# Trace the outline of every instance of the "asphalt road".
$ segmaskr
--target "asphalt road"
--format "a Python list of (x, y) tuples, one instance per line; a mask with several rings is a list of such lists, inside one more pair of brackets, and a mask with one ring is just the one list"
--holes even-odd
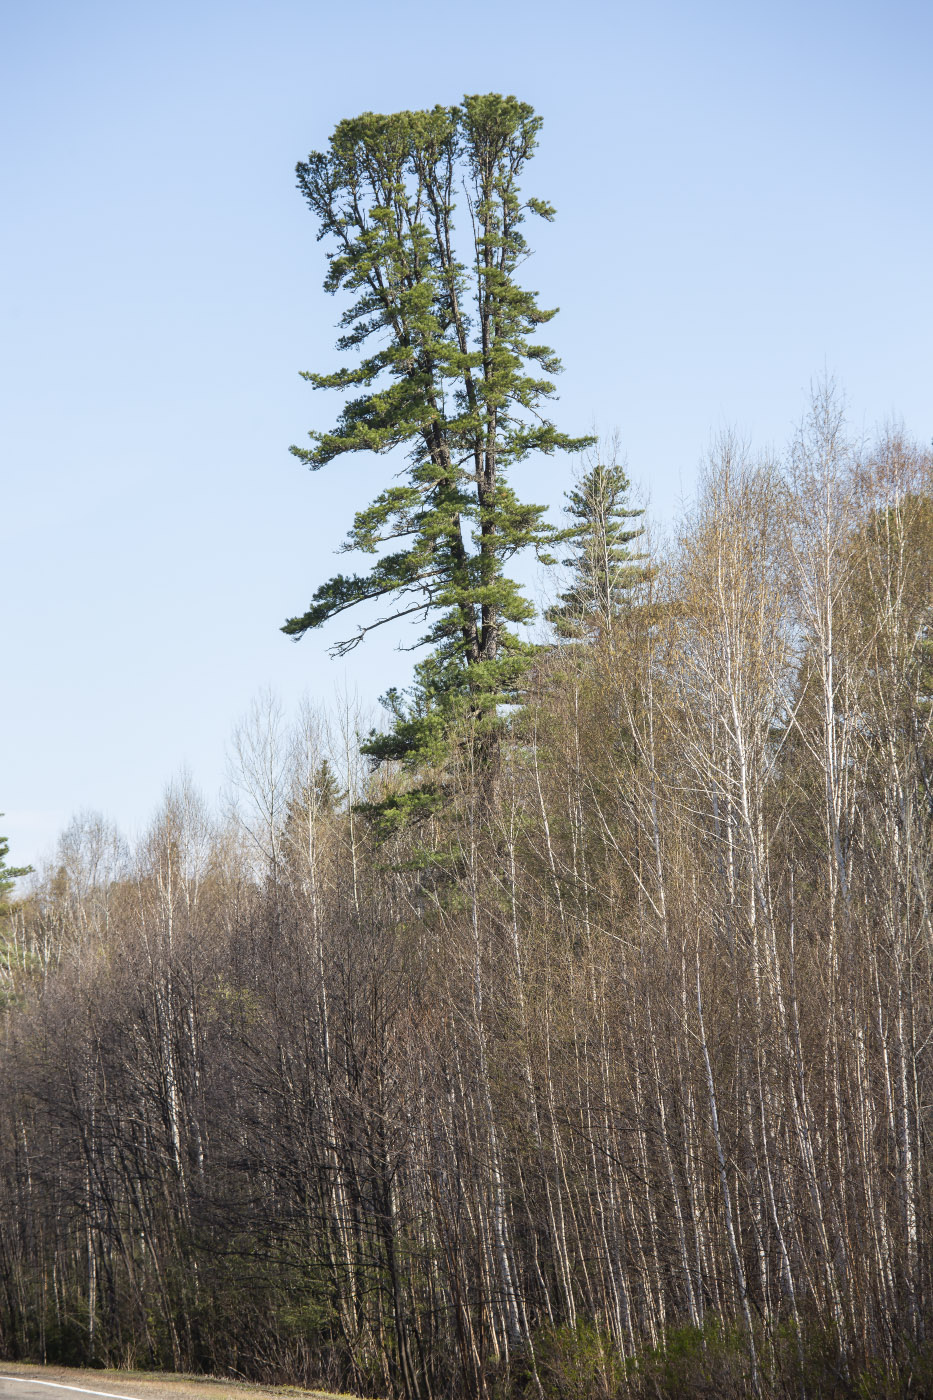
[(69, 1395), (81, 1394), (98, 1397), (107, 1397), (107, 1400), (139, 1400), (139, 1396), (133, 1397), (118, 1394), (112, 1391), (105, 1391), (68, 1385), (58, 1382), (51, 1382), (0, 1374), (0, 1400), (54, 1400), (54, 1392), (62, 1392), (58, 1400), (68, 1400)]
[[(127, 1374), (30, 1363), (4, 1362), (0, 1359), (0, 1400), (78, 1400), (81, 1395), (98, 1400), (286, 1400), (279, 1388), (217, 1378), (154, 1372), (135, 1372)], [(338, 1398), (318, 1391), (300, 1391), (289, 1387), (287, 1400), (338, 1400)]]

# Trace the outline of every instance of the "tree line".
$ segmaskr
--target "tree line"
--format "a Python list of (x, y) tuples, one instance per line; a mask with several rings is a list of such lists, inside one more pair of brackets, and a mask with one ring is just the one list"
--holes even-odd
[[(667, 545), (638, 544), (649, 555), (597, 625), (540, 653), (502, 733), (494, 785), (482, 721), (466, 713), (434, 779), (445, 800), (422, 819), (386, 831), (366, 813), (414, 780), (402, 764), (375, 767), (359, 754), (351, 715), (341, 744), (312, 713), (290, 727), (272, 702), (257, 707), (234, 741), (242, 797), (236, 814), (216, 819), (184, 783), (171, 789), (146, 838), (130, 852), (103, 820), (83, 818), (64, 834), (57, 859), (13, 910), (6, 937), (0, 1135), (0, 1345), (8, 1356), (177, 1367), (399, 1395), (927, 1394), (931, 1375), (930, 1063), (931, 601), (933, 461), (896, 432), (856, 450), (826, 390), (782, 462), (757, 459), (730, 437), (711, 453), (691, 511)], [(598, 571), (580, 617), (592, 618)]]

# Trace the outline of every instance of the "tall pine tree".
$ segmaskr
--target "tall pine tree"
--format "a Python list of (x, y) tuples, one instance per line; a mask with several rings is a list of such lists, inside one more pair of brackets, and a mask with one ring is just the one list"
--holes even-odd
[(495, 729), (500, 704), (513, 700), (532, 651), (516, 629), (533, 616), (533, 608), (505, 568), (522, 548), (544, 551), (555, 535), (543, 520), (544, 507), (520, 501), (508, 481), (511, 468), (533, 453), (581, 449), (589, 440), (566, 437), (542, 413), (561, 365), (552, 350), (532, 338), (556, 312), (539, 307), (537, 294), (520, 286), (516, 272), (530, 252), (522, 228), (529, 212), (550, 221), (555, 211), (541, 200), (521, 197), (520, 178), (535, 149), (541, 122), (531, 107), (509, 96), (465, 96), (461, 105), (387, 115), (366, 114), (340, 123), (326, 149), (297, 166), (300, 187), (332, 248), (325, 289), (351, 293), (337, 349), (361, 352), (356, 362), (329, 374), (305, 373), (311, 385), (350, 393), (334, 430), (310, 433), (313, 446), (291, 450), (314, 471), (353, 452), (406, 453), (408, 470), (356, 516), (344, 548), (376, 556), (366, 574), (339, 574), (318, 587), (306, 612), (286, 622), (283, 631), (297, 638), (362, 603), (389, 600), (388, 610), (333, 647), (343, 655), (376, 626), (410, 615), (429, 623), (420, 641), (432, 649), (418, 667), (410, 698), (390, 693), (394, 730), (370, 742), (373, 757), (399, 759), (416, 768), (437, 759), (453, 720), (464, 713), (487, 731)]

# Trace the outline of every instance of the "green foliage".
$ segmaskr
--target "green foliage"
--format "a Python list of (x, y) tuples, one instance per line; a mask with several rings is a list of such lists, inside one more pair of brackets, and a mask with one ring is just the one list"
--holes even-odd
[[(12, 867), (5, 861), (9, 851), (9, 843), (6, 837), (0, 837), (0, 1009), (15, 1001), (16, 977), (12, 970), (14, 941), (10, 923), (10, 898), (16, 880), (33, 872), (33, 866)], [(25, 962), (30, 963), (31, 959), (27, 957)]]
[(663, 1345), (645, 1354), (636, 1365), (635, 1372), (644, 1393), (670, 1400), (702, 1395), (739, 1396), (749, 1393), (747, 1386), (748, 1355), (745, 1340), (738, 1329), (721, 1326), (717, 1319), (709, 1319), (703, 1327), (687, 1326), (671, 1330), (666, 1334)]
[(895, 1364), (877, 1359), (868, 1364), (858, 1377), (853, 1391), (859, 1400), (920, 1400), (933, 1394), (933, 1354), (928, 1346), (924, 1348), (913, 1348)]
[(286, 815), (286, 830), (291, 831), (306, 825), (310, 817), (330, 816), (335, 812), (345, 796), (329, 759), (324, 757), (314, 767), (306, 781), (301, 784), (289, 802)]
[(562, 539), (572, 541), (571, 555), (564, 562), (571, 572), (570, 586), (545, 614), (562, 639), (580, 639), (606, 633), (614, 616), (622, 609), (631, 589), (646, 576), (640, 556), (632, 554), (627, 546), (643, 533), (643, 528), (629, 528), (629, 522), (642, 516), (644, 510), (628, 508), (630, 483), (623, 466), (615, 462), (605, 464), (597, 460), (590, 465), (573, 490), (567, 493), (567, 512), (575, 524), (563, 532)]
[[(312, 447), (291, 449), (313, 471), (348, 453), (406, 451), (408, 464), (403, 484), (389, 486), (356, 516), (344, 548), (377, 556), (368, 574), (337, 574), (318, 588), (306, 612), (288, 620), (282, 631), (297, 638), (361, 603), (391, 599), (389, 611), (334, 647), (343, 655), (373, 628), (415, 614), (429, 624), (419, 643), (433, 648), (407, 700), (388, 697), (396, 728), (389, 738), (373, 738), (367, 750), (374, 760), (397, 758), (422, 766), (436, 761), (440, 739), (465, 699), (468, 711), (494, 725), (499, 704), (513, 699), (532, 652), (514, 630), (532, 618), (534, 609), (504, 569), (515, 554), (530, 546), (543, 557), (556, 534), (543, 520), (544, 507), (521, 502), (507, 481), (509, 469), (532, 453), (580, 449), (589, 439), (570, 439), (542, 414), (560, 364), (552, 350), (533, 340), (539, 327), (553, 317), (515, 278), (529, 251), (522, 227), (529, 213), (550, 221), (555, 211), (541, 200), (520, 197), (519, 179), (535, 148), (541, 123), (531, 107), (510, 96), (466, 96), (460, 106), (384, 115), (369, 113), (339, 123), (327, 149), (298, 165), (298, 185), (331, 244), (325, 289), (350, 293), (338, 349), (361, 352), (361, 358), (328, 374), (306, 373), (312, 386), (350, 393), (335, 428), (311, 434)], [(469, 231), (463, 255), (457, 252), (455, 221), (458, 199)]]
[(625, 1372), (624, 1363), (610, 1337), (590, 1322), (579, 1319), (574, 1326), (551, 1327), (541, 1333), (535, 1343), (536, 1366), (542, 1391), (548, 1400), (596, 1400), (616, 1396), (622, 1392)]
[(14, 867), (7, 865), (6, 860), (9, 850), (8, 838), (0, 837), (0, 919), (9, 914), (9, 896), (13, 889), (16, 880), (33, 872), (33, 866)]

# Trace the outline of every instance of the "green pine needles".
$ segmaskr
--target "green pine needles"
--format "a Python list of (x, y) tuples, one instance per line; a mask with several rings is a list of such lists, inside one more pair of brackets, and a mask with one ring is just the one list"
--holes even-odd
[(7, 837), (0, 837), (0, 919), (5, 918), (9, 913), (9, 897), (13, 890), (15, 881), (20, 878), (33, 873), (33, 866), (14, 867), (7, 865), (6, 860), (9, 850), (9, 843)]
[(570, 572), (569, 587), (545, 613), (560, 638), (567, 640), (588, 640), (611, 637), (612, 622), (629, 602), (633, 588), (647, 578), (643, 555), (631, 553), (628, 545), (644, 533), (644, 527), (630, 524), (644, 515), (644, 510), (629, 507), (630, 482), (623, 465), (618, 462), (618, 443), (612, 442), (609, 453), (613, 460), (604, 464), (601, 451), (589, 455), (585, 470), (567, 496), (567, 513), (573, 523), (561, 536), (571, 542), (571, 556), (563, 561)]
[(517, 269), (530, 253), (522, 229), (529, 212), (550, 221), (555, 210), (540, 200), (521, 197), (519, 181), (536, 145), (541, 119), (513, 96), (465, 96), (461, 105), (385, 115), (367, 113), (339, 124), (327, 148), (298, 165), (298, 184), (331, 245), (325, 289), (350, 293), (338, 350), (360, 353), (357, 362), (329, 374), (305, 373), (313, 387), (345, 391), (349, 396), (334, 430), (310, 434), (313, 446), (291, 450), (314, 471), (346, 453), (405, 451), (408, 467), (355, 518), (344, 548), (376, 556), (367, 574), (339, 574), (317, 588), (307, 612), (288, 621), (282, 630), (296, 638), (367, 601), (389, 603), (384, 612), (332, 648), (344, 655), (373, 628), (410, 615), (429, 623), (419, 643), (432, 647), (408, 696), (389, 695), (395, 730), (370, 742), (371, 755), (413, 763), (437, 759), (452, 718), (462, 713), (494, 730), (500, 705), (514, 700), (533, 650), (516, 629), (533, 617), (533, 607), (505, 570), (513, 557), (528, 546), (544, 554), (556, 535), (543, 519), (545, 507), (521, 502), (508, 482), (509, 470), (532, 453), (579, 450), (590, 440), (566, 437), (542, 413), (560, 365), (553, 351), (533, 338), (554, 313), (517, 282)]

